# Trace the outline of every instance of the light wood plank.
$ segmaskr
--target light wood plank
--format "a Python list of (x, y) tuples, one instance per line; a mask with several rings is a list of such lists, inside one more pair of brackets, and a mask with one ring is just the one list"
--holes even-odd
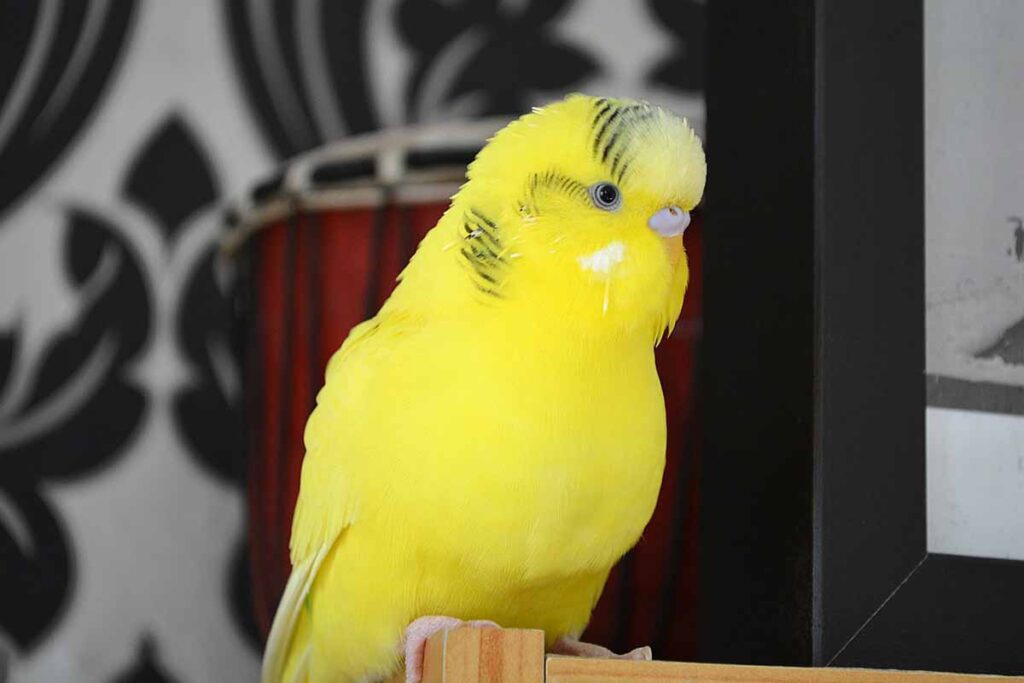
[(667, 662), (645, 662), (618, 660), (584, 659), (571, 657), (551, 656), (547, 658), (546, 683), (658, 683), (681, 682), (706, 683), (969, 683), (977, 682), (1004, 683), (1011, 681), (1024, 681), (1024, 677), (993, 676), (858, 669), (777, 667)]
[[(1024, 680), (1024, 676), (995, 676), (861, 669), (779, 667), (669, 662), (645, 662), (553, 656), (544, 657), (544, 633), (536, 630), (461, 628), (436, 634), (428, 640), (425, 651), (423, 683), (741, 683), (1005, 683)], [(404, 671), (399, 671), (388, 683), (404, 683)]]
[(438, 633), (428, 640), (425, 651), (422, 683), (544, 683), (544, 632), (537, 630), (499, 629), (487, 628), (460, 628), (455, 630)]

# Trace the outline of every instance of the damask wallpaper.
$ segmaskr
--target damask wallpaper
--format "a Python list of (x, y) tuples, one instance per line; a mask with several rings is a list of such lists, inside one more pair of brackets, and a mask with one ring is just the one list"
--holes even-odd
[(214, 257), (224, 204), (297, 153), (344, 136), (402, 124), (515, 113), (572, 90), (658, 100), (703, 127), (703, 3), (695, 0), (312, 0), (0, 0), (0, 680), (25, 681), (249, 681), (257, 678), (260, 645), (250, 614), (245, 553), (244, 480), (239, 369), (228, 330), (227, 285)]

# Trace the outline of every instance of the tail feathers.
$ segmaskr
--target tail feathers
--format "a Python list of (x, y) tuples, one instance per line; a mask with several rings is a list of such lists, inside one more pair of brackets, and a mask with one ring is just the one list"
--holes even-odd
[(320, 567), (330, 548), (329, 544), (324, 544), (314, 553), (298, 564), (294, 566), (274, 618), (264, 654), (261, 683), (303, 683), (308, 677), (311, 641), (310, 637), (310, 615), (305, 605)]

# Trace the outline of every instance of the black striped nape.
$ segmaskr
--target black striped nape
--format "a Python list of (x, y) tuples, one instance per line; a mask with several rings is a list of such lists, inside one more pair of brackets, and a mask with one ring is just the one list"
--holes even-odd
[(463, 216), (463, 246), (459, 249), (464, 263), (468, 268), (474, 286), (483, 293), (496, 297), (501, 297), (499, 289), (504, 269), (507, 264), (503, 250), (500, 231), (497, 224), (475, 208), (470, 208)]
[(614, 105), (605, 98), (600, 98), (595, 104), (595, 109), (597, 110), (592, 123), (592, 128), (596, 128), (601, 120), (610, 112)]
[(621, 184), (636, 154), (630, 149), (637, 123), (653, 118), (657, 115), (657, 110), (649, 105), (641, 103), (625, 105), (617, 105), (603, 99), (595, 101), (595, 112), (593, 123), (594, 135), (592, 145), (592, 152), (601, 163), (608, 165), (612, 177)]
[(531, 213), (538, 213), (537, 198), (538, 193), (545, 190), (558, 192), (568, 197), (585, 203), (589, 197), (588, 187), (582, 183), (553, 169), (549, 169), (545, 172), (530, 174), (527, 185), (527, 200), (523, 203)]

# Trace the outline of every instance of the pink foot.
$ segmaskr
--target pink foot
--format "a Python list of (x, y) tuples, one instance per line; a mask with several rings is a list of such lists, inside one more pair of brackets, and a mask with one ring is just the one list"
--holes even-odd
[(616, 654), (604, 647), (595, 644), (583, 642), (563, 635), (552, 645), (551, 652), (557, 654), (593, 658), (604, 658), (649, 661), (653, 658), (652, 651), (649, 646), (640, 647), (621, 655)]
[(427, 616), (416, 619), (406, 628), (403, 643), (405, 657), (406, 683), (421, 683), (424, 653), (427, 640), (436, 633), (447, 630), (452, 630), (465, 626), (483, 628), (501, 628), (495, 622), (484, 620), (465, 621), (451, 617), (441, 616)]

